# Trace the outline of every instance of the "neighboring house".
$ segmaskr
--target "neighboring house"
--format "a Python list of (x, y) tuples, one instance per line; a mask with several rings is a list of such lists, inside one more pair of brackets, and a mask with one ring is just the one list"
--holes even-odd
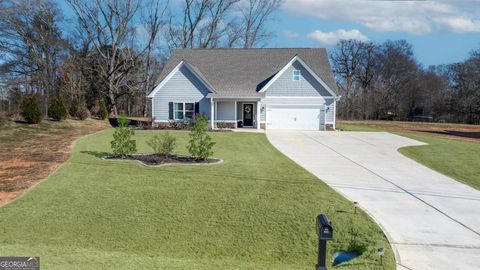
[(336, 103), (340, 97), (335, 93), (336, 87), (326, 50), (321, 48), (295, 49), (177, 49), (166, 64), (160, 76), (160, 82), (149, 95), (152, 100), (152, 121), (154, 125), (166, 125), (171, 121), (181, 121), (192, 118), (198, 113), (207, 115), (210, 127), (226, 126), (236, 128), (318, 130), (335, 129), (335, 121)]

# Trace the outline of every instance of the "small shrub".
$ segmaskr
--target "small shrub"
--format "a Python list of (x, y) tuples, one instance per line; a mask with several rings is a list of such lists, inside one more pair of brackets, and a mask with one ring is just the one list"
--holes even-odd
[(173, 151), (175, 147), (176, 143), (176, 138), (167, 131), (161, 135), (156, 135), (151, 138), (151, 139), (147, 141), (147, 144), (153, 149), (155, 153), (160, 154), (171, 154)]
[(174, 120), (169, 120), (168, 123), (168, 128), (174, 129), (178, 129), (179, 127), (178, 123)]
[(42, 114), (38, 100), (36, 95), (34, 94), (26, 94), (22, 100), (22, 102), (20, 108), (20, 113), (26, 122), (31, 124), (36, 123), (40, 123), (42, 119)]
[(108, 112), (107, 108), (105, 104), (105, 101), (102, 99), (99, 104), (98, 115), (98, 116), (100, 119), (105, 120), (108, 116)]
[(212, 149), (215, 144), (207, 133), (207, 120), (205, 116), (198, 116), (192, 130), (189, 135), (190, 136), (189, 145), (186, 147), (191, 155), (199, 159), (204, 160), (213, 155), (213, 151)]
[(182, 123), (181, 122), (180, 129), (187, 130), (191, 130), (193, 127), (193, 121), (188, 119), (185, 119)]
[(76, 117), (78, 112), (79, 112), (79, 103), (77, 98), (75, 96), (72, 101), (69, 109), (69, 113), (71, 117)]
[(86, 118), (90, 117), (90, 111), (88, 109), (86, 104), (84, 102), (80, 107), (77, 113), (77, 115), (78, 119), (83, 120), (88, 119)]
[(111, 147), (115, 155), (119, 155), (122, 157), (133, 154), (137, 151), (136, 146), (136, 141), (132, 138), (135, 134), (134, 130), (130, 129), (128, 126), (129, 121), (125, 115), (121, 115), (118, 120), (119, 120), (119, 126), (115, 130), (113, 134), (113, 139), (111, 142)]
[(226, 122), (222, 121), (216, 123), (217, 127), (217, 128), (222, 129), (226, 129), (228, 128), (228, 124)]
[(48, 108), (48, 116), (54, 120), (59, 121), (64, 119), (67, 117), (68, 111), (66, 106), (63, 100), (60, 95), (56, 95)]

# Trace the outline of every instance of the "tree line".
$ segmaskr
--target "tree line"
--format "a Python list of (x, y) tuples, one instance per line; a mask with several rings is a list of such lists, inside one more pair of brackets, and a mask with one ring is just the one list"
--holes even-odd
[(342, 97), (338, 105), (338, 117), (343, 119), (368, 120), (386, 119), (391, 120), (416, 120), (480, 124), (480, 50), (472, 51), (467, 59), (463, 62), (446, 65), (423, 67), (415, 58), (411, 44), (403, 40), (379, 43), (348, 40), (339, 42), (331, 52), (330, 57), (340, 94)]
[(0, 0), (0, 110), (13, 115), (20, 113), (22, 100), (28, 97), (27, 104), (38, 102), (40, 110), (45, 116), (55, 112), (68, 112), (72, 105), (87, 109), (93, 115), (99, 115), (104, 102), (110, 115), (115, 116), (122, 112), (137, 116), (149, 116), (147, 95), (155, 85), (164, 62), (175, 48), (248, 48), (265, 46), (272, 33), (268, 31), (267, 24), (281, 4), (282, 0), (184, 0), (180, 2), (161, 0), (66, 0), (65, 3), (72, 13), (67, 16), (57, 2), (52, 0)]
[[(122, 112), (136, 116), (149, 117), (148, 94), (156, 84), (165, 61), (175, 48), (242, 48), (265, 47), (273, 34), (268, 28), (268, 22), (272, 20), (283, 0), (185, 0), (179, 1), (157, 0), (66, 0), (63, 7), (53, 0), (0, 0), (0, 110), (14, 116), (19, 114), (23, 100), (27, 104), (38, 104), (38, 111), (44, 116), (62, 118), (69, 114), (82, 119), (87, 115), (102, 116), (106, 113), (115, 116)], [(380, 119), (441, 121), (480, 124), (480, 49), (472, 52), (465, 61), (448, 65), (424, 67), (416, 60), (411, 45), (403, 40), (379, 43), (349, 40), (340, 42), (330, 52), (330, 58), (341, 97), (337, 110), (338, 117), (345, 119)]]

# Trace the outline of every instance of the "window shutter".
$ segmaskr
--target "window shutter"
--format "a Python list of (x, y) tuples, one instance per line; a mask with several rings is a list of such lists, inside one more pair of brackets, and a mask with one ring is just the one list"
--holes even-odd
[(199, 102), (196, 102), (195, 105), (195, 114), (198, 114), (199, 112)]
[(173, 102), (169, 102), (169, 120), (170, 120), (174, 119), (173, 114), (173, 106), (174, 106)]

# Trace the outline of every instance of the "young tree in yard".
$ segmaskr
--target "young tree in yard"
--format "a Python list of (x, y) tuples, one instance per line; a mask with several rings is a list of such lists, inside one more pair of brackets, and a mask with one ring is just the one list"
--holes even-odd
[(77, 98), (75, 97), (74, 97), (70, 105), (69, 112), (69, 113), (71, 117), (76, 117), (79, 110), (79, 103)]
[(205, 160), (209, 157), (213, 155), (213, 151), (212, 149), (215, 144), (210, 137), (207, 132), (207, 120), (205, 116), (201, 115), (197, 117), (193, 129), (190, 133), (190, 137), (189, 144), (187, 148), (189, 152), (192, 156), (196, 157), (201, 160)]
[(36, 94), (28, 94), (23, 97), (23, 99), (20, 108), (20, 113), (21, 115), (27, 123), (31, 124), (35, 123), (40, 123), (42, 120), (42, 114), (38, 100), (38, 98)]
[(68, 110), (65, 104), (61, 95), (62, 94), (57, 93), (54, 98), (51, 102), (50, 106), (48, 108), (48, 116), (54, 120), (58, 121), (63, 120), (67, 117), (68, 113)]
[(175, 147), (176, 143), (176, 138), (167, 131), (167, 132), (164, 133), (160, 135), (154, 135), (151, 139), (147, 141), (147, 144), (153, 149), (156, 154), (164, 154), (168, 155), (172, 153)]
[(124, 157), (131, 154), (136, 153), (137, 150), (136, 145), (136, 141), (132, 138), (135, 134), (134, 130), (128, 127), (129, 119), (128, 121), (127, 116), (122, 114), (118, 119), (119, 125), (115, 130), (113, 134), (113, 139), (111, 142), (111, 147), (114, 153), (115, 154)]
[(105, 101), (102, 99), (99, 104), (99, 106), (98, 117), (103, 120), (105, 120), (108, 116), (108, 111), (105, 104)]

